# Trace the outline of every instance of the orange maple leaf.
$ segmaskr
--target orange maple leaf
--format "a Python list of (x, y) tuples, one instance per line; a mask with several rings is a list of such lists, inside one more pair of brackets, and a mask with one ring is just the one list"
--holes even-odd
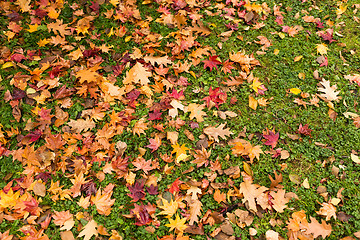
[(91, 197), (91, 202), (96, 206), (98, 213), (104, 215), (108, 216), (110, 214), (111, 210), (111, 206), (114, 204), (115, 200), (116, 199), (111, 199), (112, 191), (106, 192), (104, 191), (103, 195), (102, 193), (101, 195), (101, 190), (99, 189), (96, 194), (96, 195)]

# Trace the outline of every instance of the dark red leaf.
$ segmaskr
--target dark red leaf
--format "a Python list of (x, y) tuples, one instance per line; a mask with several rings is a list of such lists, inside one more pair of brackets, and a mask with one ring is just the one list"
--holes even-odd
[(130, 193), (131, 194), (126, 194), (131, 197), (133, 202), (136, 202), (140, 200), (141, 199), (145, 199), (144, 185), (144, 181), (136, 181), (134, 185), (130, 186), (130, 185), (128, 186)]
[(147, 120), (161, 120), (162, 118), (161, 119), (162, 112), (158, 111), (160, 110), (156, 110), (152, 113), (149, 113), (149, 119)]
[(311, 136), (311, 131), (314, 131), (310, 129), (307, 127), (310, 125), (306, 124), (303, 126), (301, 123), (299, 126), (298, 133), (302, 134), (303, 135)]

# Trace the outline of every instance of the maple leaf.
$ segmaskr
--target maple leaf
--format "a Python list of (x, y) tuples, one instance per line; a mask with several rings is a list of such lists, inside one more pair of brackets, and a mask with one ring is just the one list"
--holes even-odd
[(153, 150), (150, 152), (153, 152), (157, 150), (161, 145), (161, 138), (160, 140), (159, 136), (156, 135), (154, 139), (149, 139), (150, 144), (145, 147), (147, 147), (151, 149)]
[(276, 134), (272, 131), (267, 130), (268, 134), (263, 133), (263, 137), (267, 140), (264, 144), (272, 147), (273, 150), (276, 147), (278, 139), (279, 139), (279, 133), (276, 133)]
[(254, 158), (256, 157), (259, 161), (260, 154), (264, 153), (263, 152), (261, 149), (261, 146), (259, 145), (258, 145), (251, 147), (249, 150), (248, 155), (251, 163), (252, 163)]
[(146, 85), (150, 82), (149, 77), (153, 76), (152, 75), (151, 72), (147, 71), (147, 67), (146, 69), (141, 63), (137, 62), (127, 73), (125, 79), (123, 80), (123, 84), (130, 84), (139, 83), (142, 85)]
[(177, 213), (175, 220), (171, 219), (169, 219), (170, 223), (165, 225), (165, 226), (170, 227), (170, 230), (168, 231), (171, 231), (175, 229), (180, 232), (182, 232), (187, 228), (186, 224), (185, 226), (186, 218), (182, 218), (181, 220), (179, 216)]
[(204, 63), (204, 68), (205, 70), (208, 66), (210, 69), (211, 72), (214, 67), (218, 70), (217, 65), (221, 64), (221, 62), (217, 60), (218, 56), (214, 55), (216, 56), (209, 56), (209, 60), (205, 60), (201, 61)]
[(326, 44), (322, 43), (321, 44), (317, 44), (316, 49), (317, 49), (317, 53), (320, 53), (320, 55), (326, 55), (328, 50), (328, 48)]
[(155, 111), (151, 113), (149, 111), (149, 117), (148, 119), (149, 121), (154, 120), (161, 120), (162, 118), (161, 119), (162, 112), (160, 112), (160, 111), (156, 109), (157, 110), (153, 110)]
[(319, 91), (324, 93), (322, 94), (317, 95), (322, 99), (327, 102), (333, 101), (337, 101), (340, 100), (340, 97), (337, 95), (341, 92), (339, 91), (334, 91), (338, 88), (337, 87), (336, 85), (330, 86), (330, 83), (331, 82), (324, 79), (319, 83), (323, 86), (318, 88), (318, 92)]
[(306, 233), (309, 234), (313, 234), (314, 238), (317, 238), (318, 236), (322, 236), (324, 239), (331, 234), (332, 230), (332, 228), (330, 224), (326, 224), (326, 223), (323, 219), (321, 224), (313, 217), (310, 216), (311, 223), (309, 223)]
[(97, 231), (98, 226), (96, 222), (94, 220), (90, 220), (84, 227), (82, 231), (79, 233), (78, 237), (80, 237), (84, 236), (84, 240), (90, 240), (92, 236), (98, 236), (98, 229)]
[(207, 107), (209, 107), (211, 102), (215, 103), (216, 108), (219, 108), (219, 104), (222, 104), (226, 102), (227, 97), (226, 93), (222, 92), (219, 87), (213, 90), (212, 87), (210, 87), (209, 92), (209, 96), (202, 99), (203, 100), (205, 100), (207, 104)]
[(184, 183), (180, 180), (179, 181), (180, 177), (178, 178), (170, 185), (169, 190), (170, 193), (175, 194), (175, 192), (179, 192), (180, 190), (180, 186), (179, 188), (180, 184)]
[(243, 198), (242, 202), (245, 203), (247, 202), (249, 206), (248, 208), (253, 211), (256, 212), (257, 212), (256, 204), (255, 200), (269, 188), (263, 187), (265, 186), (260, 186), (256, 184), (252, 184), (251, 180), (247, 179), (245, 179), (240, 185), (240, 194), (241, 192), (244, 196), (244, 200)]
[(333, 29), (327, 29), (325, 33), (321, 32), (320, 31), (320, 36), (324, 39), (322, 40), (329, 41), (329, 43), (331, 43), (335, 41), (337, 41), (333, 39)]
[(112, 191), (107, 192), (103, 191), (103, 195), (102, 193), (100, 189), (99, 189), (96, 194), (96, 195), (91, 197), (91, 202), (95, 205), (98, 212), (100, 214), (108, 216), (110, 214), (111, 210), (111, 206), (114, 204), (115, 200), (116, 199), (111, 199)]
[(144, 196), (145, 198), (144, 186), (144, 182), (142, 181), (138, 181), (132, 186), (128, 186), (130, 192), (131, 193), (127, 195), (130, 196), (133, 200), (131, 201), (135, 202), (139, 201), (141, 199), (145, 199)]
[(225, 74), (227, 73), (231, 74), (231, 70), (236, 68), (232, 66), (233, 64), (233, 62), (230, 62), (229, 59), (227, 60), (224, 62), (223, 62), (221, 71), (222, 70)]
[(190, 149), (186, 147), (185, 144), (181, 145), (181, 146), (177, 143), (174, 145), (172, 145), (173, 149), (173, 152), (172, 150), (171, 154), (176, 153), (176, 158), (178, 158), (181, 154), (185, 154), (186, 156), (187, 152), (186, 151)]
[(51, 150), (55, 151), (56, 149), (60, 149), (65, 143), (62, 138), (61, 134), (52, 135), (49, 129), (46, 133), (45, 142), (46, 140), (46, 147), (50, 149)]
[(158, 214), (162, 215), (166, 215), (167, 218), (171, 218), (176, 212), (179, 207), (179, 205), (177, 201), (175, 201), (171, 198), (170, 202), (167, 200), (161, 197), (160, 198), (162, 201), (162, 205), (157, 206), (163, 210)]
[(299, 126), (298, 133), (309, 136), (311, 136), (311, 131), (313, 131), (313, 130), (308, 128), (308, 126), (310, 125), (306, 124), (303, 126), (301, 123)]
[(217, 127), (210, 126), (204, 129), (204, 133), (210, 137), (210, 138), (216, 140), (214, 141), (219, 142), (219, 137), (226, 139), (226, 136), (231, 136), (229, 135), (233, 134), (229, 129), (229, 128), (224, 129), (225, 125), (224, 123), (222, 124), (221, 124)]
[(2, 191), (1, 189), (0, 196), (0, 208), (6, 208), (10, 207), (10, 208), (15, 206), (17, 202), (17, 201), (20, 197), (20, 191), (13, 192), (12, 188), (10, 188), (10, 189), (6, 194), (3, 189)]
[(143, 159), (145, 158), (139, 157), (135, 159), (136, 160), (131, 163), (136, 167), (136, 170), (134, 171), (143, 170), (146, 175), (148, 174), (148, 171), (150, 171), (154, 169), (152, 165), (152, 160), (145, 161), (147, 160)]
[(68, 209), (67, 211), (63, 211), (59, 212), (55, 211), (53, 216), (52, 214), (52, 216), (54, 220), (55, 225), (62, 226), (61, 229), (62, 230), (69, 230), (73, 227), (75, 222), (73, 219), (73, 213), (72, 215)]
[(93, 67), (93, 68), (86, 69), (78, 71), (75, 76), (77, 77), (75, 78), (79, 78), (79, 81), (81, 84), (85, 82), (85, 81), (89, 83), (93, 82), (98, 83), (102, 81), (103, 79), (103, 77), (99, 74), (96, 72), (96, 68)]

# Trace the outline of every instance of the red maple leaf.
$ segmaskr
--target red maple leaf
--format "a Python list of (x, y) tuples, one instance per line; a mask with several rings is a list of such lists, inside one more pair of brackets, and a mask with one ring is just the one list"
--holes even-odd
[(209, 96), (202, 99), (203, 100), (205, 100), (207, 104), (207, 107), (211, 106), (210, 105), (210, 101), (214, 102), (217, 109), (218, 107), (219, 109), (219, 104), (221, 104), (225, 103), (227, 97), (226, 93), (222, 92), (219, 92), (220, 88), (219, 87), (213, 90), (212, 87), (210, 87), (209, 92)]
[(155, 112), (149, 113), (149, 119), (147, 120), (161, 120), (162, 111), (161, 113), (160, 111), (156, 109), (156, 110), (153, 111)]
[(337, 41), (333, 39), (333, 29), (328, 29), (327, 28), (326, 33), (321, 33), (320, 35), (323, 39), (325, 41), (329, 41), (329, 43), (331, 43), (335, 41)]
[(210, 69), (211, 72), (212, 70), (215, 66), (216, 70), (217, 68), (218, 70), (217, 65), (220, 65), (221, 63), (221, 62), (217, 60), (218, 55), (217, 57), (216, 55), (214, 56), (209, 56), (209, 60), (206, 60), (202, 61), (204, 64), (204, 68), (205, 70), (208, 66)]
[(135, 202), (140, 201), (138, 200), (143, 199), (144, 201), (145, 197), (144, 186), (145, 182), (140, 180), (140, 181), (135, 182), (133, 186), (129, 185), (128, 188), (130, 192), (130, 194), (126, 194), (134, 200), (131, 201)]
[(171, 185), (169, 188), (169, 192), (173, 194), (176, 192), (179, 192), (180, 191), (180, 187), (179, 187), (183, 182), (177, 178)]
[(176, 92), (178, 91), (174, 88), (172, 91), (172, 93), (167, 92), (169, 96), (170, 96), (176, 99), (181, 100), (185, 99), (185, 97), (183, 93), (184, 90), (179, 91), (181, 92)]
[(276, 133), (276, 134), (272, 131), (268, 131), (268, 134), (263, 134), (264, 139), (268, 140), (263, 144), (273, 147), (271, 148), (274, 149), (276, 147), (278, 139), (279, 139), (279, 133)]
[(302, 134), (303, 135), (311, 136), (311, 131), (314, 131), (310, 129), (307, 127), (310, 125), (306, 124), (303, 126), (301, 123), (299, 126), (298, 133)]
[(157, 136), (156, 135), (154, 139), (149, 139), (150, 144), (145, 147), (147, 147), (153, 150), (151, 152), (157, 151), (156, 150), (160, 147), (161, 143), (161, 139)]
[(129, 156), (125, 157), (126, 158), (122, 158), (119, 156), (115, 159), (113, 159), (111, 163), (112, 167), (119, 178), (125, 176), (128, 170), (128, 164)]

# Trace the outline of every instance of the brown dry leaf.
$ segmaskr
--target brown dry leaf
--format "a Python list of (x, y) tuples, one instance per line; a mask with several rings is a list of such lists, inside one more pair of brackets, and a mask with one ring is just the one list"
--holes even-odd
[(86, 119), (80, 119), (76, 120), (70, 119), (70, 120), (67, 124), (71, 127), (72, 131), (77, 132), (75, 133), (80, 133), (83, 131), (88, 131), (96, 127), (96, 125), (94, 121), (92, 119), (88, 118)]
[(195, 152), (194, 156), (195, 160), (192, 161), (193, 164), (197, 164), (197, 166), (198, 168), (205, 164), (205, 166), (207, 166), (209, 161), (210, 160), (208, 160), (211, 154), (211, 150), (207, 151), (206, 150), (203, 146), (202, 149), (203, 150), (195, 150)]
[(90, 220), (85, 226), (81, 232), (79, 233), (78, 237), (80, 237), (84, 236), (84, 240), (90, 240), (92, 236), (98, 236), (98, 232), (97, 230), (98, 226), (96, 222), (94, 220)]
[(332, 230), (332, 228), (330, 224), (326, 224), (326, 223), (323, 219), (321, 224), (313, 217), (310, 216), (311, 223), (309, 223), (306, 233), (307, 234), (313, 234), (314, 238), (317, 238), (318, 236), (322, 236), (324, 239), (331, 234)]
[(265, 235), (266, 239), (267, 240), (279, 240), (279, 233), (276, 232), (272, 230), (268, 230)]
[(199, 105), (195, 103), (192, 103), (188, 105), (185, 111), (188, 112), (190, 111), (191, 112), (189, 117), (192, 119), (196, 118), (197, 123), (198, 122), (202, 122), (204, 121), (203, 116), (205, 116), (207, 115), (203, 110), (205, 106), (204, 104), (200, 105)]
[(258, 105), (258, 103), (256, 99), (251, 96), (249, 96), (249, 107), (254, 110), (256, 110)]
[(162, 65), (167, 66), (168, 64), (172, 64), (172, 62), (169, 58), (168, 56), (164, 56), (160, 57), (156, 56), (145, 56), (144, 59), (145, 62), (150, 62), (154, 67), (155, 65), (155, 63), (159, 65)]
[(204, 129), (204, 133), (209, 136), (210, 139), (214, 139), (217, 142), (219, 142), (219, 137), (226, 139), (226, 136), (231, 136), (229, 135), (233, 134), (229, 129), (229, 128), (224, 129), (225, 125), (226, 124), (221, 124), (217, 127), (215, 127), (211, 126)]
[(252, 223), (254, 219), (254, 217), (249, 211), (245, 211), (240, 209), (236, 209), (234, 213), (238, 218), (236, 223), (240, 228), (244, 228), (246, 226), (250, 226)]
[(46, 188), (44, 183), (38, 181), (34, 184), (33, 189), (33, 190), (36, 196), (37, 195), (43, 197), (46, 195)]
[(332, 216), (336, 221), (336, 207), (334, 206), (330, 203), (321, 203), (322, 206), (318, 212), (315, 212), (318, 214), (324, 216), (326, 216), (326, 221), (329, 221), (331, 218)]
[(274, 170), (274, 172), (275, 178), (273, 179), (271, 175), (268, 175), (271, 181), (270, 189), (272, 189), (276, 187), (283, 181), (283, 177), (281, 173), (280, 174), (276, 174), (278, 173)]
[(317, 95), (322, 99), (327, 102), (333, 101), (337, 101), (341, 99), (338, 95), (341, 92), (339, 91), (334, 91), (338, 88), (337, 87), (336, 85), (330, 86), (330, 81), (327, 81), (324, 79), (319, 83), (323, 86), (318, 88), (318, 92), (319, 91), (324, 93), (322, 94)]
[(222, 202), (226, 203), (226, 194), (224, 193), (220, 193), (222, 192), (218, 189), (216, 189), (214, 194), (213, 197), (214, 195), (214, 200), (218, 202), (220, 204)]
[(202, 205), (201, 201), (197, 200), (192, 200), (189, 205), (190, 207), (190, 214), (189, 225), (193, 225), (196, 221), (196, 223), (199, 221), (198, 216), (200, 216), (201, 215)]
[(179, 133), (177, 132), (167, 132), (167, 139), (170, 140), (171, 144), (174, 145), (176, 144), (178, 139)]
[(273, 205), (272, 206), (276, 211), (282, 213), (287, 206), (286, 205), (289, 201), (290, 199), (286, 197), (285, 196), (285, 191), (284, 189), (280, 189), (276, 192), (272, 191), (270, 191), (270, 195), (274, 198), (271, 201)]
[(70, 231), (63, 231), (65, 232), (60, 232), (61, 240), (75, 240), (75, 239), (72, 232)]
[(256, 203), (255, 201), (257, 197), (259, 197), (262, 193), (268, 189), (267, 187), (261, 186), (257, 184), (252, 184), (251, 180), (247, 179), (245, 179), (245, 181), (240, 184), (240, 194), (241, 192), (244, 196), (244, 200), (243, 198), (242, 202), (245, 203), (247, 202), (249, 206), (248, 208), (253, 211), (256, 212), (257, 212)]

